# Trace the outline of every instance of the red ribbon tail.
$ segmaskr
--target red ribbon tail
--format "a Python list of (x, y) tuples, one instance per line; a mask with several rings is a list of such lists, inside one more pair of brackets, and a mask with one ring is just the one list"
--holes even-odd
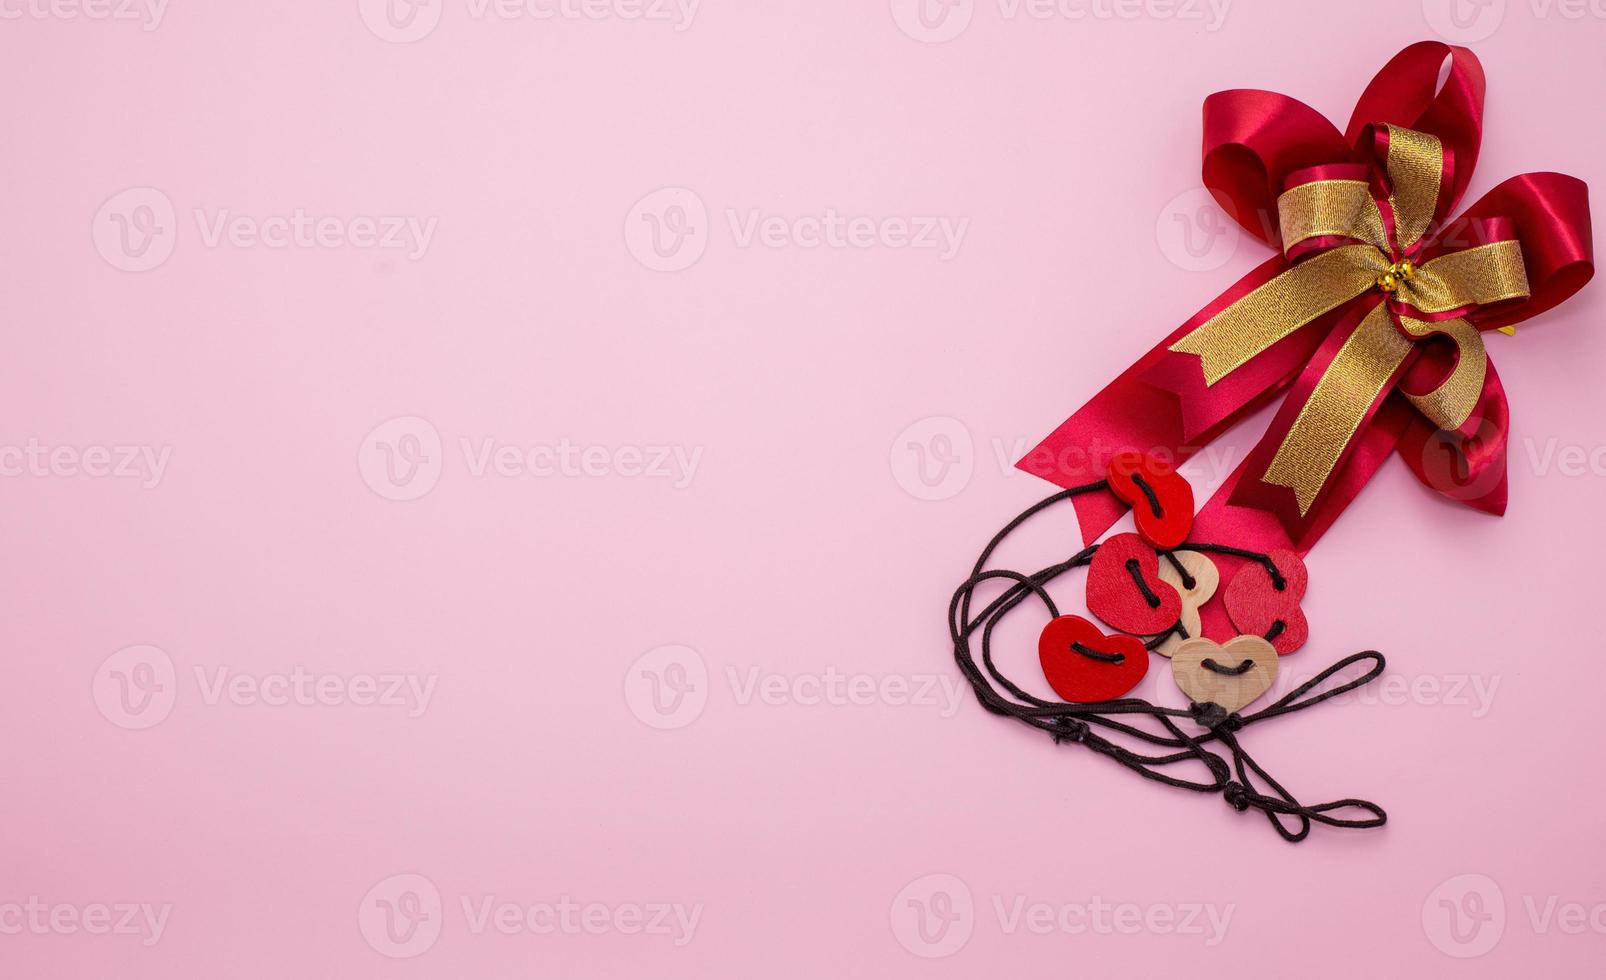
[(1489, 367), (1479, 405), (1461, 428), (1452, 432), (1441, 430), (1419, 415), (1412, 417), (1400, 441), (1399, 450), (1406, 464), (1424, 485), (1449, 499), (1497, 516), (1505, 512), (1508, 496), (1507, 460), (1509, 435), (1509, 411), (1503, 387), (1491, 362)]
[[(1066, 488), (1104, 480), (1110, 459), (1118, 452), (1137, 450), (1172, 466), (1181, 464), (1238, 421), (1255, 411), (1290, 384), (1315, 350), (1332, 319), (1329, 315), (1305, 326), (1214, 386), (1206, 386), (1197, 355), (1172, 353), (1169, 346), (1220, 311), (1289, 267), (1280, 255), (1258, 266), (1143, 356), (1017, 462), (1017, 468)], [(1085, 543), (1093, 542), (1126, 513), (1127, 505), (1110, 494), (1082, 494), (1074, 500)]]

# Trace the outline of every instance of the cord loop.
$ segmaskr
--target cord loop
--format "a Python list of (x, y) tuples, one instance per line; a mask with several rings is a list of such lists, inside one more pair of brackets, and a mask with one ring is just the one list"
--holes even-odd
[[(994, 630), (1009, 612), (1035, 597), (1053, 619), (1060, 614), (1046, 586), (1066, 572), (1089, 565), (1099, 546), (1092, 544), (1063, 561), (1031, 574), (986, 567), (993, 553), (1020, 525), (1054, 504), (1080, 494), (1108, 489), (1106, 480), (1058, 492), (1021, 513), (993, 537), (974, 564), (970, 578), (960, 585), (949, 604), (949, 624), (956, 662), (985, 710), (1047, 732), (1057, 743), (1077, 743), (1151, 780), (1194, 792), (1218, 794), (1237, 811), (1259, 808), (1282, 839), (1296, 843), (1306, 838), (1315, 824), (1356, 829), (1383, 826), (1387, 818), (1382, 808), (1365, 800), (1344, 799), (1312, 806), (1299, 802), (1240, 746), (1237, 733), (1251, 725), (1308, 708), (1366, 684), (1383, 673), (1384, 657), (1372, 650), (1345, 657), (1266, 708), (1244, 716), (1213, 703), (1195, 703), (1184, 709), (1160, 706), (1134, 697), (1091, 703), (1073, 703), (1041, 699), (1012, 682), (994, 663), (991, 644)], [(1188, 549), (1234, 555), (1265, 564), (1276, 586), (1282, 577), (1268, 556), (1222, 545), (1188, 544)], [(973, 615), (978, 587), (1003, 580), (1004, 590)], [(1327, 685), (1351, 665), (1369, 661), (1366, 672), (1331, 686)], [(1155, 747), (1153, 754), (1136, 751), (1106, 736), (1101, 731)], [(1196, 779), (1172, 773), (1174, 766), (1196, 764), (1204, 770)], [(1174, 627), (1144, 644), (1152, 650), (1178, 629)], [(1177, 722), (1191, 719), (1202, 731), (1189, 734)], [(971, 642), (980, 634), (979, 660), (972, 652)], [(1100, 650), (1077, 651), (1098, 660)], [(1140, 575), (1133, 575), (1141, 588), (1147, 586)]]

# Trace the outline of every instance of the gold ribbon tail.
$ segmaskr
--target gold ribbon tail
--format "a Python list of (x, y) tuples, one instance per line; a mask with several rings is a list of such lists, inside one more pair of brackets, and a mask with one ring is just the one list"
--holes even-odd
[(1264, 483), (1288, 487), (1294, 492), (1301, 517), (1307, 514), (1373, 405), (1379, 400), (1411, 350), (1412, 342), (1395, 329), (1386, 305), (1380, 303), (1367, 315), (1342, 344), (1296, 416), (1262, 478)]
[(1388, 267), (1378, 250), (1369, 245), (1351, 245), (1317, 254), (1262, 284), (1174, 343), (1171, 352), (1199, 355), (1206, 385), (1212, 385), (1305, 325), (1371, 289), (1379, 272)]

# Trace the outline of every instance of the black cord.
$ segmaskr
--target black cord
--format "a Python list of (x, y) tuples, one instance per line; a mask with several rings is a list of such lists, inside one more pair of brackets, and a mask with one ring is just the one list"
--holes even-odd
[(1144, 578), (1139, 560), (1135, 558), (1129, 558), (1124, 563), (1124, 567), (1133, 580), (1148, 605), (1152, 609), (1158, 609), (1162, 603), (1161, 598), (1150, 587)]
[(1174, 551), (1167, 551), (1163, 553), (1165, 557), (1180, 577), (1183, 588), (1190, 591), (1196, 587), (1197, 581), (1188, 570), (1175, 555)]
[(1187, 546), (1189, 550), (1212, 552), (1254, 560), (1263, 566), (1271, 578), (1273, 586), (1277, 591), (1285, 591), (1287, 584), (1286, 580), (1269, 556), (1229, 546), (1203, 543), (1189, 543)]
[(1131, 476), (1132, 481), (1145, 496), (1154, 517), (1159, 518), (1164, 517), (1164, 512), (1156, 493), (1145, 479), (1140, 474), (1134, 473)]
[[(1385, 659), (1374, 650), (1355, 654), (1334, 664), (1263, 710), (1242, 716), (1205, 702), (1182, 709), (1159, 706), (1135, 697), (1086, 704), (1044, 700), (1028, 693), (999, 671), (992, 657), (992, 632), (1007, 613), (1035, 596), (1054, 619), (1061, 614), (1045, 586), (1067, 572), (1088, 565), (1099, 546), (1090, 545), (1065, 560), (1030, 574), (986, 567), (994, 552), (1009, 535), (1041, 511), (1080, 494), (1108, 489), (1106, 480), (1060, 491), (1024, 510), (990, 540), (951, 599), (948, 616), (955, 659), (984, 709), (1047, 732), (1056, 743), (1081, 744), (1151, 780), (1196, 792), (1219, 793), (1235, 810), (1260, 809), (1281, 837), (1295, 843), (1307, 837), (1313, 824), (1353, 828), (1378, 827), (1387, 821), (1383, 809), (1365, 800), (1346, 799), (1310, 806), (1299, 802), (1243, 749), (1237, 734), (1250, 725), (1305, 709), (1366, 684), (1382, 673)], [(1269, 556), (1224, 545), (1188, 544), (1187, 549), (1232, 555), (1260, 562), (1280, 591), (1287, 583)], [(1010, 584), (973, 616), (972, 607), (977, 587), (1002, 579)], [(1169, 752), (1148, 755), (1120, 745), (1099, 730), (1137, 740)], [(1364, 674), (1328, 689), (1324, 685), (1352, 665), (1367, 660), (1373, 664)], [(1190, 762), (1203, 766), (1210, 779), (1187, 778), (1164, 771), (1169, 767)], [(1072, 643), (1076, 653), (1108, 662), (1122, 662), (1124, 656)], [(1253, 666), (1251, 659), (1229, 668), (1207, 659), (1205, 667), (1223, 674), (1241, 674)], [(1150, 651), (1174, 633), (1188, 634), (1181, 623), (1144, 643)], [(1170, 552), (1165, 553), (1191, 590), (1193, 579)], [(1176, 723), (1186, 717), (1204, 730), (1191, 736)], [(1214, 742), (1226, 748), (1231, 764), (1206, 746)], [(980, 664), (971, 651), (972, 638), (980, 634)], [(1273, 640), (1284, 625), (1279, 620), (1267, 634)], [(1341, 810), (1361, 810), (1364, 816), (1342, 816)], [(1157, 723), (1162, 732), (1130, 722)], [(1141, 589), (1146, 586), (1140, 574), (1133, 576)]]
[(1090, 659), (1102, 662), (1116, 664), (1123, 664), (1126, 660), (1126, 655), (1122, 653), (1100, 651), (1089, 647), (1079, 642), (1072, 642), (1069, 647), (1074, 651)]
[(1255, 661), (1251, 659), (1245, 659), (1239, 664), (1233, 667), (1224, 667), (1211, 658), (1206, 658), (1200, 662), (1203, 668), (1218, 674), (1228, 676), (1240, 676), (1255, 666)]

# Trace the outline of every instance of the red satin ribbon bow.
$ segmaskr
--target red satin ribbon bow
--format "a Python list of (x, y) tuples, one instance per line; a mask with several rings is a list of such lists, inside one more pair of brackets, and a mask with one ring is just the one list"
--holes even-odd
[[(1497, 375), (1485, 356), (1479, 332), (1508, 328), (1566, 300), (1593, 276), (1587, 185), (1565, 174), (1531, 173), (1508, 179), (1451, 221), (1475, 165), (1481, 139), (1484, 78), (1477, 58), (1465, 48), (1423, 41), (1405, 49), (1381, 70), (1362, 94), (1345, 135), (1302, 102), (1268, 91), (1234, 90), (1211, 95), (1204, 104), (1204, 184), (1246, 232), (1280, 250), (1154, 347), (1016, 464), (1067, 488), (1103, 479), (1112, 455), (1132, 449), (1181, 462), (1280, 392), (1290, 393), (1264, 437), (1197, 517), (1195, 537), (1264, 552), (1288, 547), (1304, 555), (1396, 448), (1423, 483), (1447, 497), (1497, 515), (1506, 509), (1507, 402)], [(1084, 538), (1091, 543), (1123, 515), (1128, 505), (1111, 493), (1074, 497)]]

